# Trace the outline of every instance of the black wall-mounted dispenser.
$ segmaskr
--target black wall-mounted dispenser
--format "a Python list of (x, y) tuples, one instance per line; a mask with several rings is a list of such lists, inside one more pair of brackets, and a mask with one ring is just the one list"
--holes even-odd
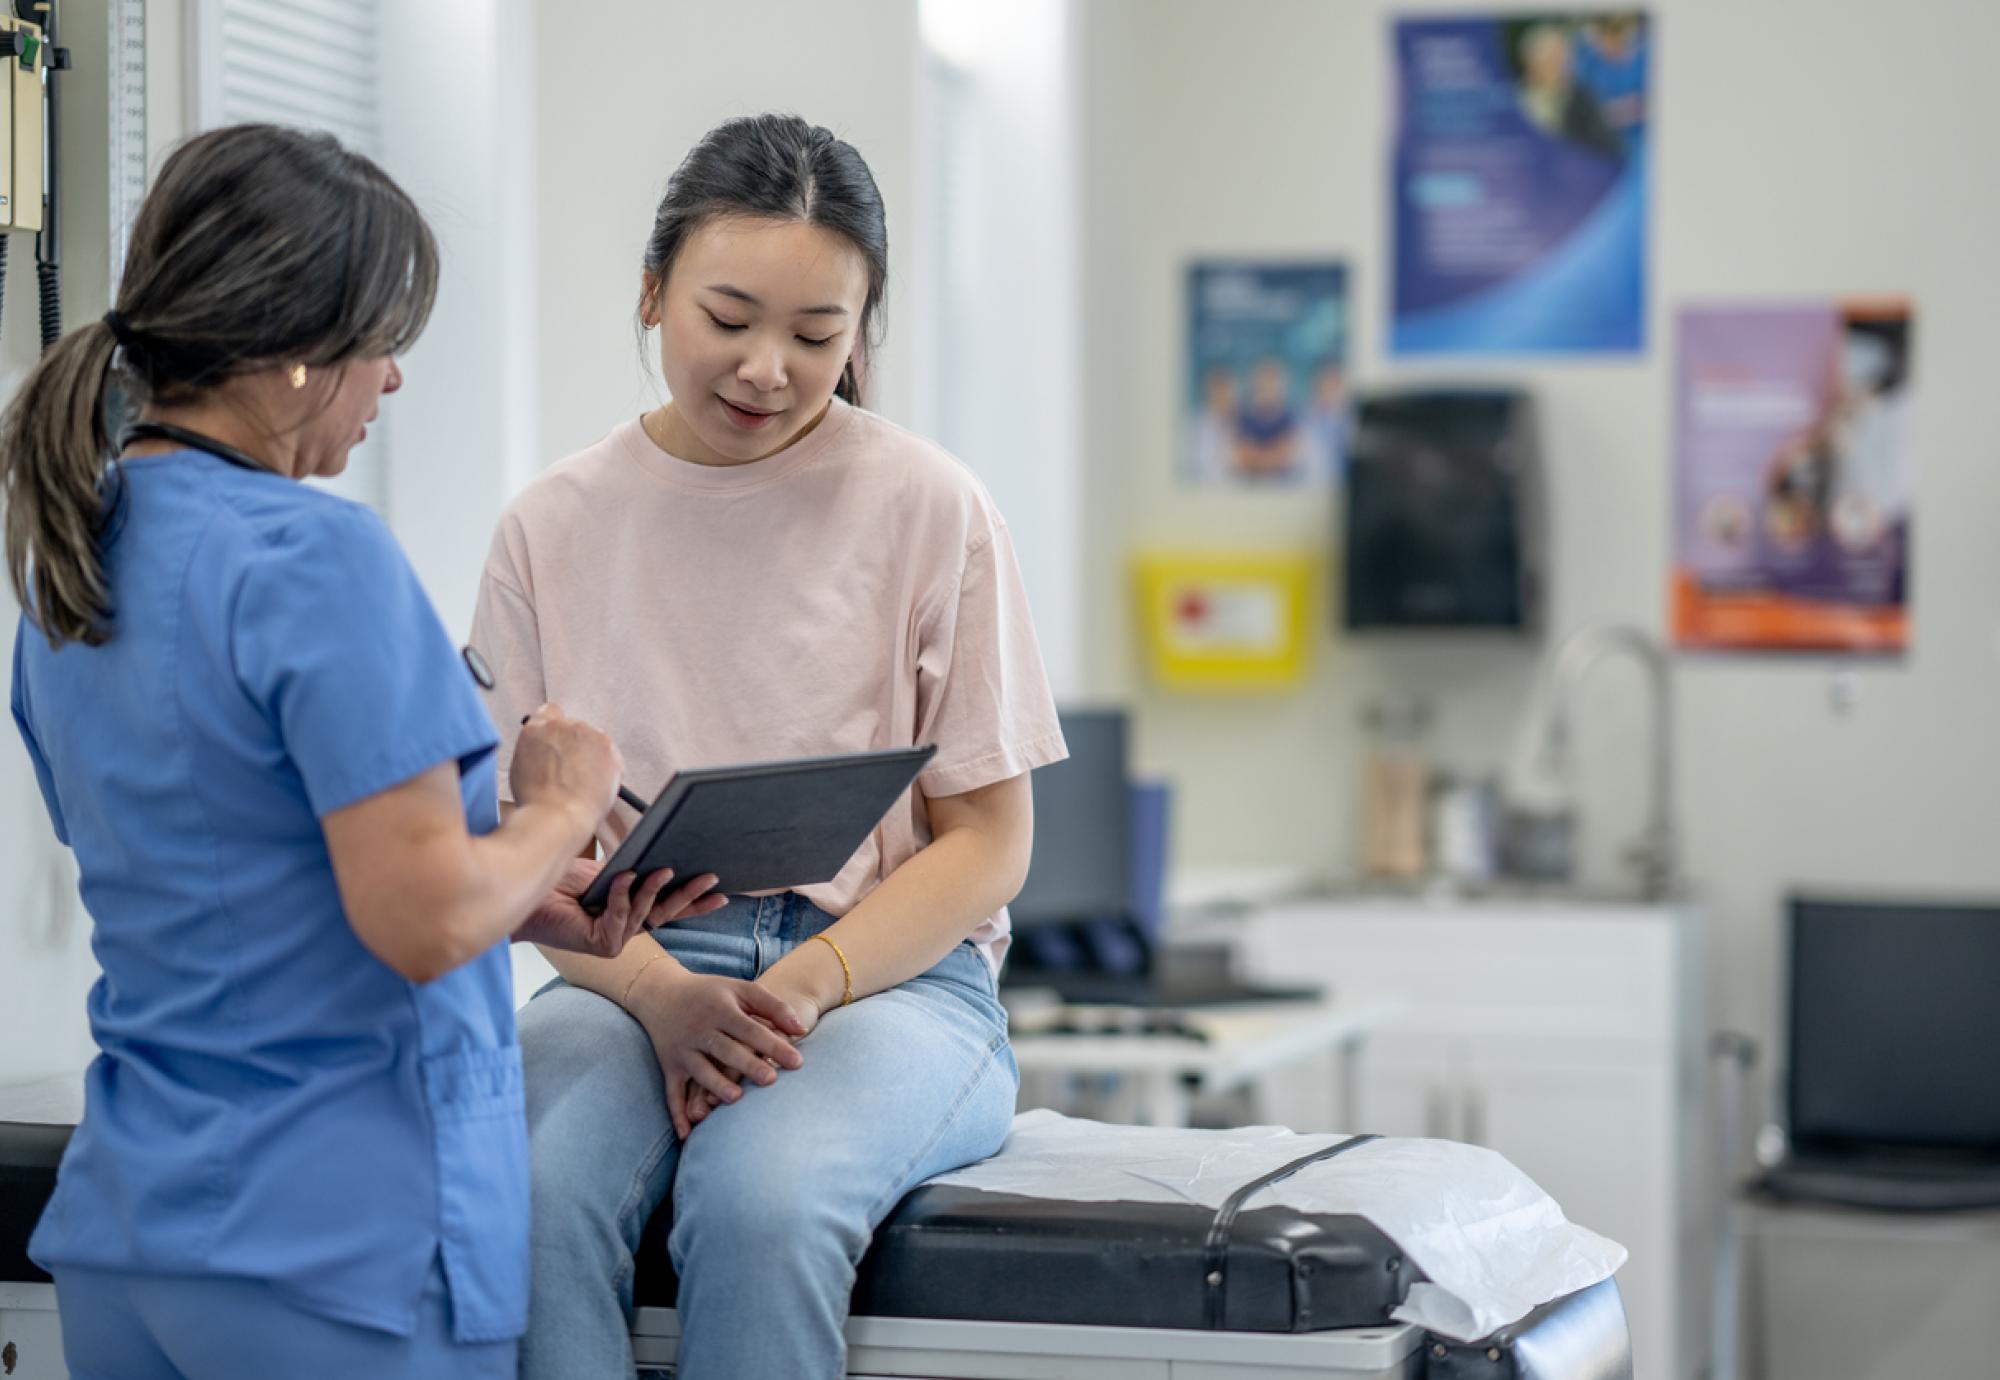
[(1531, 399), (1519, 389), (1410, 389), (1366, 395), (1358, 401), (1345, 507), (1343, 553), (1345, 626), (1351, 630), (1428, 629), (1536, 632), (1540, 621), (1544, 548), (1539, 459)]

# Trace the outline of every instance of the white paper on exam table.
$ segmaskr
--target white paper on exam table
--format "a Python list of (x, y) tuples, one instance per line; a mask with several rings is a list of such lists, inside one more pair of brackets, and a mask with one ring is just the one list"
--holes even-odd
[[(1451, 1141), (1400, 1138), (1375, 1141), (1300, 1171), (1249, 1199), (1244, 1208), (1282, 1204), (1310, 1214), (1358, 1214), (1379, 1228), (1426, 1274), (1392, 1316), (1455, 1340), (1475, 1342), (1544, 1304), (1614, 1275), (1628, 1257), (1623, 1246), (1568, 1221), (1554, 1200), (1500, 1154)], [(1301, 1135), (1279, 1127), (1249, 1127), (1226, 1131), (1105, 1125), (1038, 1109), (1017, 1116), (1005, 1145), (996, 1157), (929, 1182), (992, 1192), (1053, 1199), (1197, 1204), (1216, 1209), (1243, 1184), (1346, 1138), (1338, 1135)]]

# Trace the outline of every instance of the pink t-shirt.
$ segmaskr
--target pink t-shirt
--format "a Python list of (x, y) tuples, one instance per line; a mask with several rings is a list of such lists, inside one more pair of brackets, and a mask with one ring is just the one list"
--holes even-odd
[[(628, 786), (650, 799), (677, 769), (935, 743), (939, 751), (915, 785), (832, 882), (802, 889), (808, 900), (842, 916), (931, 839), (923, 798), (965, 793), (1067, 756), (1007, 527), (975, 475), (936, 445), (836, 399), (816, 430), (769, 459), (733, 466), (701, 466), (662, 452), (634, 419), (542, 473), (503, 514), (481, 583), (472, 641), (494, 671), (503, 798), (520, 718), (546, 701), (607, 731), (622, 751)], [(996, 969), (1008, 942), (1004, 908), (971, 934)], [(608, 850), (637, 818), (619, 803), (603, 834)]]

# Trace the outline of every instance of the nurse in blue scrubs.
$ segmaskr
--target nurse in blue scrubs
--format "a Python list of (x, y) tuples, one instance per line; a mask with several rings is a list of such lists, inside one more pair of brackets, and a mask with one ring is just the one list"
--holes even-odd
[[(198, 136), (169, 158), (136, 223), (115, 311), (57, 342), (0, 418), (9, 571), (24, 613), (15, 644), (11, 703), (57, 835), (75, 851), (102, 976), (88, 998), (99, 1055), (87, 1074), (86, 1107), (30, 1253), (56, 1279), (69, 1369), (78, 1380), (258, 1377), (510, 1377), (527, 1313), (528, 1173), (507, 940), (615, 955), (640, 928), (719, 906), (708, 879), (655, 876), (596, 918), (575, 903), (599, 865), (579, 857), (615, 795), (621, 763), (604, 735), (548, 706), (533, 716), (508, 767), (516, 811), (498, 821), (494, 723), (405, 558), (375, 514), (297, 481), (341, 471), (428, 315), (437, 275), (434, 240), (413, 204), (378, 168), (324, 136), (249, 125)], [(114, 443), (102, 418), (110, 382), (141, 402), (140, 422)]]

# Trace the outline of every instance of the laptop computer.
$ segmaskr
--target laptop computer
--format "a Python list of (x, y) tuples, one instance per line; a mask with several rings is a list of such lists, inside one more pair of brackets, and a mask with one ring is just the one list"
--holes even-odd
[(1757, 1184), (1773, 1198), (1902, 1211), (1931, 1211), (2000, 1206), (2000, 983), (2000, 906), (1797, 898), (1790, 905), (1791, 986), (1786, 1100), (1790, 1154)]

